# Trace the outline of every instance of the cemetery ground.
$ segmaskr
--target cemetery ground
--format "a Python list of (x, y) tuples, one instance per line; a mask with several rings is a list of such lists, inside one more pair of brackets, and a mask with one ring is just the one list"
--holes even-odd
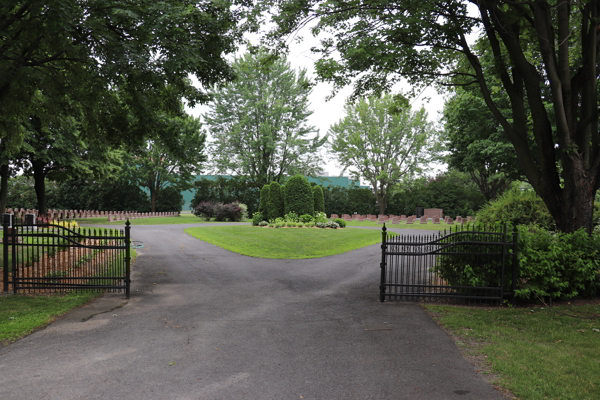
[[(201, 242), (183, 233), (184, 228), (141, 226), (132, 239), (145, 241), (144, 255), (134, 267), (136, 287), (130, 306), (89, 320), (99, 326), (111, 326), (113, 330), (104, 330), (99, 344), (108, 347), (87, 349), (100, 361), (100, 378), (91, 378), (89, 390), (102, 390), (101, 377), (115, 383), (119, 375), (107, 376), (106, 359), (100, 353), (107, 351), (115, 358), (114, 341), (136, 348), (141, 338), (131, 343), (135, 321), (122, 320), (117, 316), (141, 313), (142, 302), (150, 301), (158, 314), (142, 330), (167, 332), (167, 340), (178, 343), (187, 340), (187, 349), (202, 349), (208, 357), (194, 362), (165, 342), (152, 342), (152, 346), (164, 345), (173, 353), (157, 355), (155, 360), (140, 359), (139, 353), (131, 361), (144, 363), (157, 383), (169, 379), (196, 385), (200, 398), (228, 398), (255, 398), (252, 385), (246, 384), (254, 374), (262, 377), (261, 394), (280, 391), (278, 398), (320, 398), (313, 395), (324, 385), (339, 383), (327, 398), (361, 398), (362, 389), (340, 383), (350, 381), (372, 388), (375, 398), (501, 398), (463, 389), (449, 390), (459, 382), (441, 382), (445, 397), (436, 397), (412, 370), (418, 363), (434, 356), (441, 338), (426, 324), (417, 310), (424, 308), (445, 329), (468, 359), (510, 398), (512, 393), (519, 399), (600, 399), (600, 386), (597, 379), (600, 371), (600, 305), (593, 301), (588, 304), (564, 304), (555, 306), (501, 307), (490, 308), (377, 302), (378, 246), (371, 246), (331, 257), (306, 260), (271, 260), (238, 256), (205, 243), (231, 242), (236, 230), (274, 243), (273, 236), (282, 237), (282, 246), (302, 248), (302, 242), (313, 239), (292, 235), (335, 235), (353, 231), (370, 233), (369, 240), (381, 241), (380, 230), (348, 228), (335, 230), (310, 228), (272, 229), (213, 223), (190, 229), (205, 239)], [(0, 337), (4, 344), (48, 324), (57, 316), (73, 308), (80, 310), (58, 319), (57, 326), (27, 337), (27, 347), (57, 333), (56, 340), (70, 338), (61, 333), (61, 326), (81, 326), (74, 338), (77, 342), (88, 332), (79, 314), (87, 314), (80, 306), (94, 298), (95, 294), (76, 294), (56, 297), (0, 296)], [(385, 363), (383, 380), (397, 381), (405, 392), (385, 397), (385, 388), (374, 389), (362, 372), (381, 362)], [(445, 368), (448, 373), (470, 374), (451, 357), (447, 360), (434, 359), (438, 368), (425, 372), (435, 375)], [(136, 397), (159, 398), (162, 389), (155, 383), (134, 392)], [(260, 362), (258, 370), (248, 373), (237, 371), (236, 363), (249, 364), (239, 358)], [(59, 389), (54, 385), (45, 393), (57, 393), (53, 398), (76, 398), (72, 388)], [(273, 247), (270, 243), (258, 252), (287, 259), (292, 256)], [(216, 368), (216, 372), (191, 383), (188, 370), (203, 371)], [(288, 325), (298, 331), (293, 338), (269, 337), (272, 333), (285, 331)], [(234, 345), (246, 329), (254, 334), (248, 343)], [(8, 328), (29, 320), (33, 322), (18, 334)], [(286, 381), (288, 389), (272, 386), (274, 377)], [(10, 351), (0, 351), (0, 370), (9, 367), (3, 359)], [(291, 371), (306, 382), (288, 381)], [(338, 372), (330, 368), (339, 360), (345, 366)], [(59, 358), (57, 367), (75, 373)], [(121, 371), (129, 364), (120, 359), (115, 367)], [(369, 349), (364, 359), (355, 352), (364, 347)], [(337, 247), (324, 236), (316, 240)], [(302, 302), (311, 302), (315, 309), (301, 307)], [(52, 343), (51, 349), (65, 346), (59, 342)], [(174, 300), (191, 303), (185, 308)], [(75, 384), (82, 379), (76, 374), (72, 377)], [(61, 351), (73, 352), (75, 348), (68, 346)], [(274, 375), (261, 374), (261, 367)], [(402, 228), (385, 224), (398, 232)], [(391, 359), (380, 350), (395, 355)], [(134, 396), (121, 393), (122, 399)], [(258, 284), (258, 293), (250, 290)], [(222, 339), (214, 339), (213, 330)], [(412, 378), (404, 381), (406, 372)], [(328, 345), (320, 344), (324, 337)]]

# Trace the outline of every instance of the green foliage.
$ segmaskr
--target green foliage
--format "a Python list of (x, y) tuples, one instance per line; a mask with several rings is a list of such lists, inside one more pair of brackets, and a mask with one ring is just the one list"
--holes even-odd
[(478, 190), (474, 189), (466, 176), (456, 171), (449, 171), (428, 179), (422, 178), (411, 181), (407, 181), (397, 187), (390, 199), (388, 213), (396, 215), (411, 215), (415, 213), (416, 207), (435, 208), (443, 209), (444, 214), (452, 217), (474, 215), (485, 203), (485, 198)]
[(296, 175), (288, 179), (285, 186), (285, 213), (294, 212), (299, 215), (306, 214), (314, 214), (314, 201), (312, 188), (307, 179), (301, 175)]
[(484, 205), (477, 213), (477, 221), (484, 224), (505, 223), (509, 222), (514, 225), (524, 225), (535, 224), (548, 229), (554, 229), (554, 221), (541, 198), (533, 191), (523, 191), (516, 188), (507, 191), (495, 200)]
[(270, 186), (271, 185), (268, 184), (264, 185), (260, 192), (260, 197), (259, 212), (264, 216), (268, 217), (269, 215), (269, 208), (270, 190)]
[(339, 227), (344, 228), (346, 227), (346, 221), (340, 218), (336, 218), (336, 219), (331, 220), (339, 225)]
[(341, 215), (344, 214), (352, 214), (355, 212), (364, 215), (377, 213), (376, 202), (373, 192), (369, 189), (352, 186), (348, 188), (342, 187), (334, 187), (328, 186), (323, 189), (324, 195), (325, 211), (328, 215), (335, 214)]
[(183, 207), (184, 201), (183, 196), (180, 191), (176, 187), (168, 186), (159, 191), (157, 195), (155, 211), (158, 212), (166, 212), (181, 211)]
[(301, 222), (306, 223), (312, 222), (314, 221), (314, 217), (312, 215), (306, 214), (304, 214), (300, 216), (299, 219)]
[(264, 222), (263, 214), (260, 212), (254, 212), (252, 216), (252, 225), (254, 226), (258, 226), (263, 220)]
[(325, 212), (323, 188), (321, 186), (317, 185), (313, 187), (314, 207), (314, 211), (317, 212)]
[[(481, 92), (475, 87), (456, 87), (453, 95), (446, 103), (444, 107), (444, 129), (443, 138), (449, 154), (447, 160), (450, 167), (468, 174), (473, 183), (488, 201), (494, 199), (508, 189), (514, 180), (523, 179), (515, 151), (505, 134), (500, 123), (496, 120), (487, 106)], [(508, 102), (498, 97), (498, 102), (502, 104), (504, 108), (508, 107)], [(504, 91), (499, 91), (496, 97), (507, 96)], [(511, 110), (503, 110), (508, 114)]]
[(204, 178), (197, 180), (194, 184), (196, 191), (195, 196), (190, 205), (190, 209), (194, 209), (195, 204), (198, 204), (203, 201), (211, 201), (220, 202), (225, 204), (229, 203), (238, 202), (247, 205), (247, 213), (251, 214), (259, 210), (259, 190), (251, 185), (245, 177), (228, 177), (219, 176), (215, 180), (211, 180)]
[(431, 143), (435, 143), (435, 130), (427, 118), (424, 108), (413, 113), (409, 105), (399, 106), (392, 95), (384, 95), (380, 97), (361, 98), (354, 104), (350, 103), (345, 106), (346, 116), (336, 124), (332, 125), (329, 131), (332, 137), (332, 148), (341, 166), (350, 170), (356, 180), (366, 179), (374, 189), (374, 194), (379, 205), (379, 213), (385, 213), (389, 193), (392, 187), (403, 179), (420, 172), (422, 167), (430, 160)]
[(555, 299), (568, 299), (580, 296), (596, 296), (600, 287), (600, 235), (588, 235), (583, 228), (573, 233), (551, 232), (539, 227), (530, 225), (519, 227), (519, 274), (517, 296), (524, 299), (532, 299), (549, 296)]
[(319, 212), (315, 214), (314, 221), (316, 223), (318, 222), (323, 223), (327, 222), (327, 217), (325, 213)]
[(274, 181), (275, 182), (271, 182), (269, 190), (268, 213), (269, 219), (273, 219), (284, 216), (283, 202), (281, 190), (279, 183)]
[(285, 59), (274, 57), (262, 49), (254, 52), (250, 52), (234, 60), (232, 65), (237, 79), (229, 84), (212, 91), (213, 100), (208, 113), (204, 115), (206, 123), (214, 140), (211, 145), (214, 166), (220, 171), (232, 171), (236, 175), (247, 176), (253, 186), (259, 188), (272, 181), (280, 182), (285, 175), (299, 173), (314, 175), (321, 171), (322, 162), (317, 152), (327, 139), (320, 138), (316, 129), (307, 123), (310, 115), (308, 96), (313, 86), (307, 76), (306, 70), (294, 71)]
[(286, 222), (299, 222), (300, 219), (297, 213), (293, 212), (288, 212), (284, 217), (284, 218)]
[[(600, 126), (595, 122), (598, 102), (598, 73), (600, 66), (595, 62), (597, 26), (594, 22), (598, 12), (596, 2), (586, 2), (579, 7), (547, 0), (524, 3), (511, 1), (471, 2), (477, 5), (471, 9), (466, 1), (405, 2), (345, 0), (293, 1), (267, 1), (260, 4), (270, 15), (275, 25), (268, 38), (282, 46), (297, 30), (310, 24), (313, 35), (320, 37), (320, 45), (312, 48), (319, 56), (316, 66), (317, 78), (332, 83), (334, 92), (350, 84), (354, 86), (353, 98), (385, 92), (404, 79), (411, 85), (415, 94), (434, 82), (445, 87), (455, 85), (474, 86), (479, 88), (491, 113), (512, 145), (522, 173), (544, 201), (560, 231), (573, 232), (582, 227), (589, 227), (592, 218), (591, 209), (581, 206), (593, 200), (593, 190), (600, 178), (600, 170), (594, 162), (600, 152)], [(478, 35), (474, 40), (464, 40), (471, 34)]]

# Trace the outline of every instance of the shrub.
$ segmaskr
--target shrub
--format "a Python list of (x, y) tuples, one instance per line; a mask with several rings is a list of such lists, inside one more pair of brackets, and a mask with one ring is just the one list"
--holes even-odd
[(238, 202), (233, 202), (236, 203), (242, 210), (241, 221), (246, 220), (248, 217), (248, 206), (245, 204)]
[(213, 217), (215, 216), (215, 209), (216, 203), (211, 201), (206, 201), (208, 202), (202, 202), (197, 205), (194, 211), (194, 215), (198, 216), (199, 217), (204, 217), (206, 221), (208, 221)]
[(259, 212), (261, 212), (267, 219), (269, 215), (268, 210), (269, 195), (270, 189), (270, 185), (264, 185), (260, 192)]
[(337, 218), (332, 221), (336, 223), (340, 226), (338, 227), (345, 228), (346, 226), (346, 221), (340, 218)]
[(238, 222), (242, 220), (243, 214), (243, 209), (239, 203), (230, 203), (222, 206), (222, 210), (225, 219), (234, 222)]
[(486, 225), (498, 223), (511, 223), (514, 225), (525, 225), (534, 224), (542, 227), (546, 229), (553, 229), (555, 226), (554, 221), (540, 197), (533, 191), (522, 191), (517, 188), (507, 191), (495, 200), (488, 203), (480, 209), (477, 215), (477, 221)]
[(294, 212), (299, 215), (306, 214), (312, 215), (314, 212), (314, 198), (312, 189), (307, 179), (301, 175), (292, 176), (286, 183), (285, 188), (285, 213)]
[(281, 228), (285, 227), (285, 222), (279, 222), (275, 224), (276, 229), (277, 228)]
[(297, 227), (301, 228), (304, 227), (304, 223), (300, 222), (298, 224), (297, 222)]
[(313, 192), (314, 208), (314, 212), (323, 212), (325, 211), (324, 202), (324, 193), (322, 187), (318, 185), (314, 186), (313, 187)]
[(299, 217), (299, 220), (304, 223), (313, 222), (314, 219), (312, 215), (306, 214), (304, 214)]
[(285, 216), (284, 215), (283, 211), (282, 207), (282, 197), (281, 188), (278, 182), (272, 182), (269, 188), (269, 192), (268, 211), (269, 219), (272, 219)]
[(263, 214), (260, 212), (255, 212), (252, 217), (252, 225), (254, 226), (258, 226), (264, 219)]
[(336, 223), (337, 222), (331, 221), (327, 221), (329, 222), (326, 222), (324, 227), (327, 228), (337, 229), (341, 226)]
[(327, 222), (327, 218), (325, 213), (321, 212), (319, 212), (315, 214), (314, 222), (320, 222), (324, 223)]
[(600, 235), (588, 235), (584, 228), (572, 233), (552, 232), (533, 226), (520, 226), (519, 231), (519, 284), (516, 293), (519, 298), (530, 299), (540, 296), (549, 296), (556, 299), (567, 299), (579, 296), (589, 296), (596, 295), (600, 286)]
[(291, 213), (287, 213), (284, 218), (287, 222), (298, 222), (299, 220), (299, 219), (298, 215), (294, 212), (289, 212)]
[(214, 209), (213, 207), (214, 213), (214, 217), (216, 221), (225, 221), (226, 217), (226, 214), (223, 203), (214, 203)]
[(325, 228), (325, 222), (317, 222), (316, 221), (315, 226), (318, 228)]
[(275, 224), (274, 223), (270, 223), (269, 222), (268, 227), (273, 228), (275, 227)]
[(262, 227), (267, 226), (269, 226), (269, 223), (266, 221), (260, 221), (258, 225)]

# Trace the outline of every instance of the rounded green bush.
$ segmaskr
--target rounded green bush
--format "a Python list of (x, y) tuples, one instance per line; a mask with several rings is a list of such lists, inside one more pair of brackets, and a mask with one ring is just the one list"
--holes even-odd
[(526, 191), (522, 191), (518, 189), (513, 189), (507, 191), (499, 197), (483, 206), (477, 214), (477, 222), (486, 225), (492, 225), (498, 223), (511, 223), (514, 225), (524, 225), (535, 224), (546, 229), (554, 229), (555, 225), (554, 221), (542, 199), (532, 190)]
[(335, 218), (337, 219), (333, 219), (332, 221), (338, 224), (340, 228), (345, 228), (346, 226), (346, 221), (340, 218)]
[(314, 210), (314, 212), (323, 212), (325, 211), (324, 202), (324, 193), (322, 187), (318, 185), (317, 185), (313, 187)]
[(270, 185), (266, 184), (268, 185), (264, 185), (260, 192), (260, 196), (259, 211), (265, 218), (269, 218), (268, 206), (270, 195)]
[(282, 197), (281, 188), (278, 182), (273, 181), (270, 185), (269, 189), (268, 214), (268, 219), (274, 219), (280, 217), (284, 217), (282, 206), (283, 202), (282, 201)]
[(308, 214), (313, 215), (314, 213), (314, 198), (313, 191), (306, 177), (299, 175), (291, 177), (286, 183), (285, 188), (285, 215), (291, 212), (295, 212), (298, 215)]

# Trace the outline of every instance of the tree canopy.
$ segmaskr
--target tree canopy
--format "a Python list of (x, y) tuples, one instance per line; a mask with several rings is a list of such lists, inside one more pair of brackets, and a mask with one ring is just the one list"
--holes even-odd
[(346, 116), (330, 128), (331, 141), (331, 149), (340, 165), (349, 170), (356, 180), (365, 179), (372, 185), (379, 207), (380, 214), (384, 214), (391, 188), (405, 178), (410, 177), (419, 172), (423, 166), (430, 158), (431, 143), (435, 141), (435, 132), (423, 108), (415, 112), (411, 112), (411, 107), (405, 103), (401, 104), (392, 96), (387, 94), (379, 97), (360, 98), (357, 102), (347, 104), (345, 108)]
[(211, 109), (205, 116), (205, 121), (213, 139), (210, 149), (214, 157), (213, 162), (218, 172), (247, 176), (258, 189), (273, 181), (280, 182), (284, 176), (298, 173), (313, 176), (320, 172), (322, 162), (317, 152), (327, 138), (320, 138), (316, 129), (307, 123), (307, 119), (313, 113), (309, 109), (308, 97), (312, 86), (304, 70), (294, 71), (284, 58), (274, 59), (262, 50), (235, 59), (232, 65), (238, 79), (212, 91), (214, 99), (211, 103)]
[[(368, 92), (385, 92), (404, 77), (417, 89), (430, 84), (453, 85), (452, 78), (463, 77), (462, 85), (477, 84), (488, 108), (513, 146), (523, 173), (547, 206), (560, 230), (571, 231), (584, 227), (591, 229), (593, 197), (600, 186), (600, 137), (598, 127), (598, 87), (599, 15), (600, 1), (524, 1), (480, 0), (422, 1), (346, 0), (310, 1), (294, 0), (285, 2), (273, 1), (264, 5), (272, 7), (277, 28), (271, 34), (272, 40), (283, 41), (296, 34), (298, 30), (314, 21), (313, 34), (326, 33), (317, 52), (322, 56), (316, 65), (319, 79), (332, 82), (337, 89), (353, 82), (356, 96)], [(510, 115), (505, 115), (492, 94), (495, 83), (508, 95)], [(486, 46), (476, 47), (466, 38), (476, 30), (481, 32), (479, 38)], [(482, 59), (486, 57), (494, 59), (488, 69)], [(468, 71), (463, 66), (463, 61), (469, 65)], [(468, 6), (477, 12), (469, 13)]]

